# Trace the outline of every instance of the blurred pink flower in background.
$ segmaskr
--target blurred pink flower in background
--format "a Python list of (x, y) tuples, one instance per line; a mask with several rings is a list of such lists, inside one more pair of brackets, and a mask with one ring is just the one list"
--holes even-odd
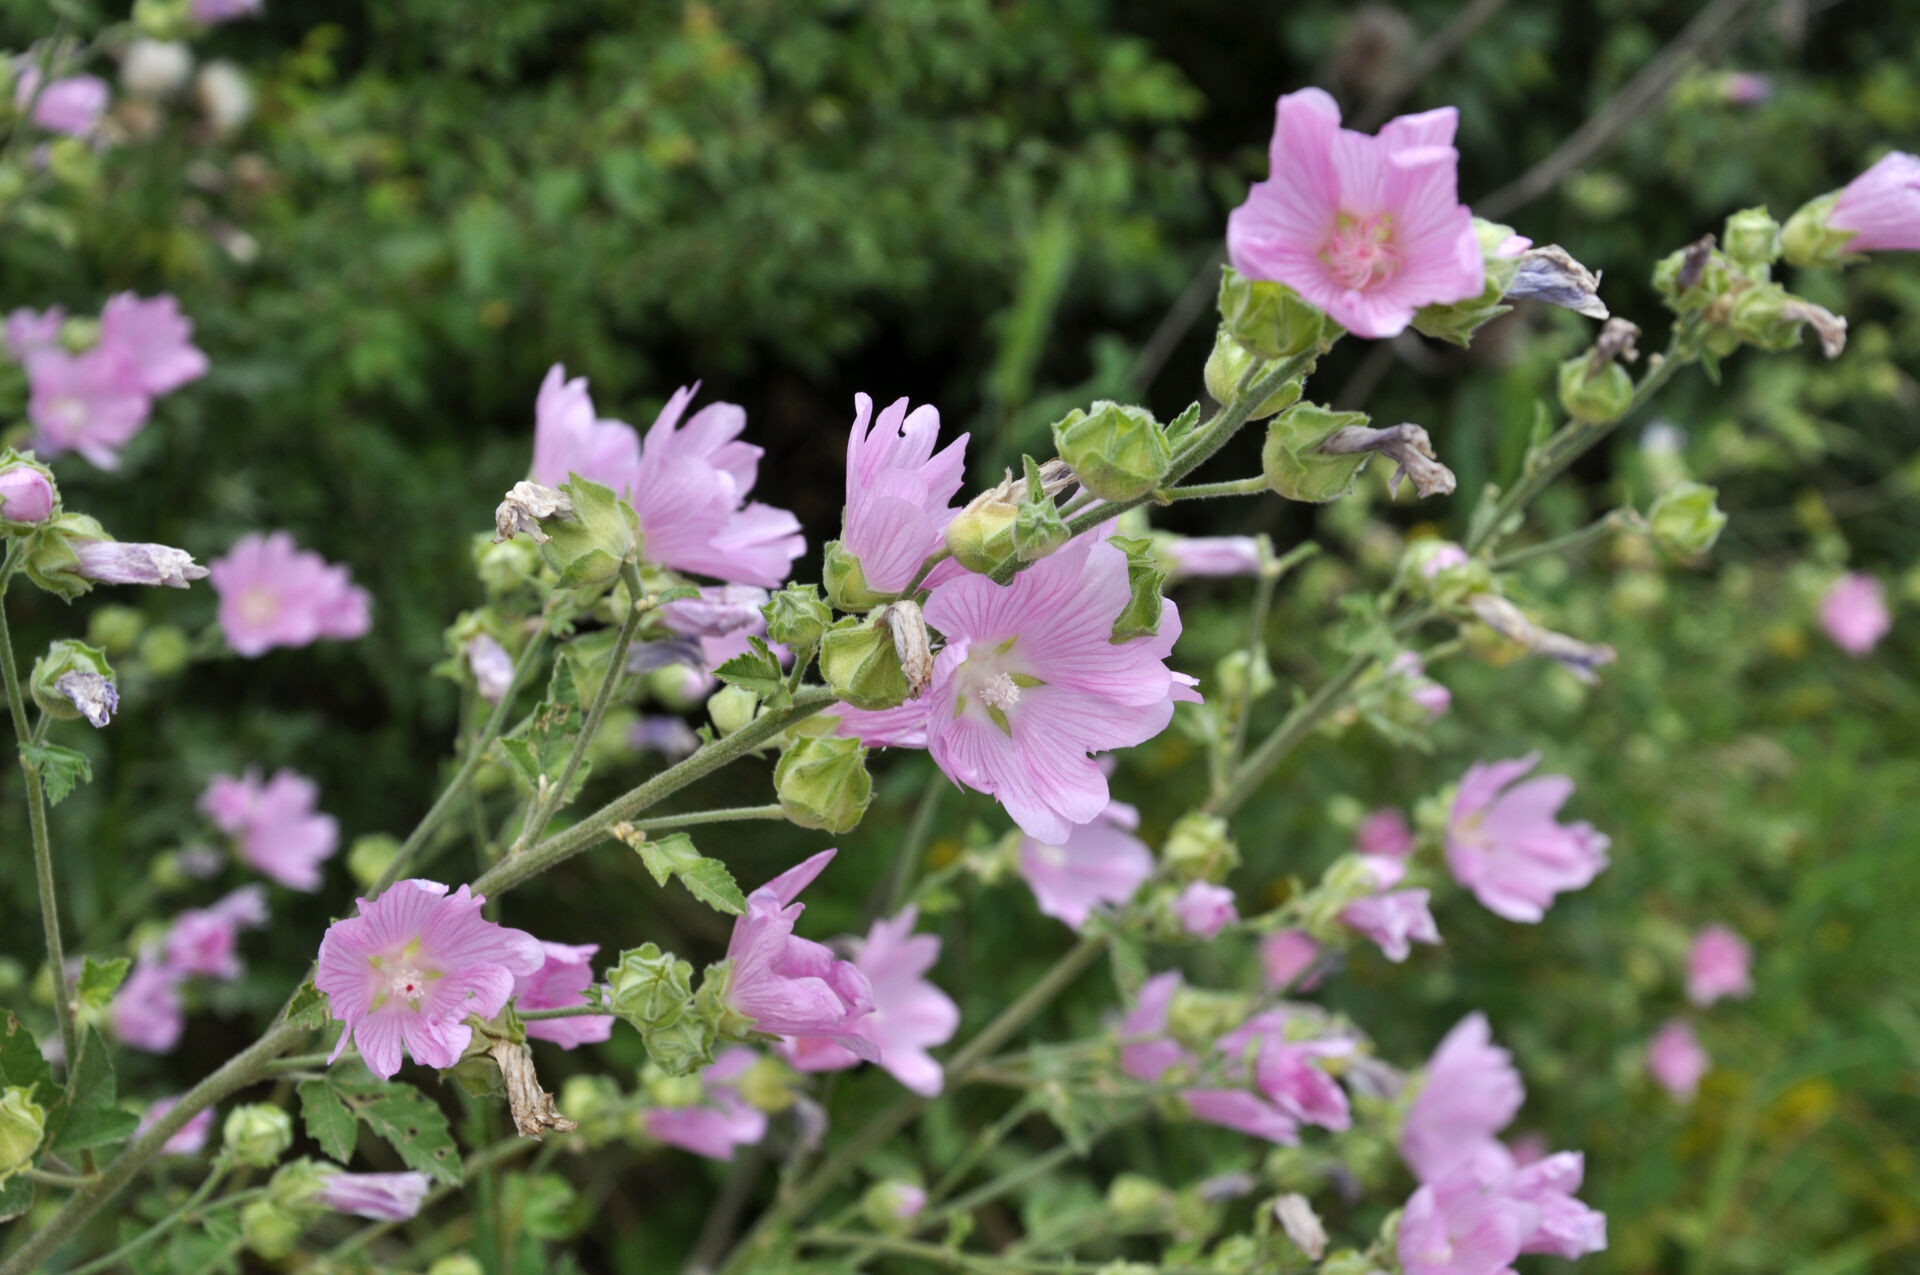
[(192, 0), (191, 15), (195, 21), (208, 24), (214, 24), (262, 12), (263, 0)]
[(1410, 955), (1412, 942), (1436, 946), (1442, 941), (1430, 909), (1430, 892), (1423, 887), (1375, 894), (1347, 905), (1339, 914), (1340, 921), (1376, 944), (1389, 961), (1401, 963)]
[[(876, 921), (858, 948), (852, 964), (867, 977), (872, 989), (873, 1009), (859, 1022), (859, 1030), (878, 1051), (878, 1064), (913, 1092), (932, 1098), (943, 1090), (943, 1067), (929, 1055), (928, 1049), (949, 1042), (959, 1025), (959, 1009), (950, 996), (924, 977), (938, 959), (942, 941), (935, 934), (913, 934), (919, 909), (910, 906), (895, 918)], [(860, 1059), (841, 1043), (815, 1038), (797, 1038), (786, 1042), (782, 1052), (801, 1070), (826, 1070), (854, 1066)]]
[(657, 1140), (715, 1160), (730, 1161), (737, 1146), (757, 1144), (767, 1133), (768, 1116), (739, 1095), (738, 1083), (760, 1058), (753, 1049), (738, 1045), (721, 1051), (713, 1063), (699, 1073), (705, 1097), (699, 1105), (649, 1108), (643, 1115), (647, 1133)]
[(1033, 892), (1041, 912), (1079, 930), (1095, 909), (1102, 904), (1120, 906), (1130, 901), (1153, 871), (1153, 852), (1133, 834), (1140, 820), (1135, 807), (1112, 801), (1095, 820), (1075, 826), (1060, 846), (1047, 846), (1031, 837), (1023, 837), (1018, 850), (1018, 871)]
[(1664, 1023), (1649, 1043), (1646, 1058), (1649, 1073), (1674, 1099), (1690, 1103), (1697, 1094), (1699, 1083), (1712, 1064), (1691, 1025), (1684, 1020), (1675, 1018)]
[(101, 314), (98, 347), (126, 364), (137, 387), (157, 398), (205, 375), (210, 365), (207, 356), (192, 344), (193, 322), (180, 313), (177, 300), (169, 293), (143, 299), (128, 291), (111, 296)]
[(1188, 884), (1176, 898), (1173, 905), (1174, 914), (1184, 930), (1204, 939), (1211, 939), (1227, 926), (1238, 920), (1234, 892), (1229, 888), (1203, 881), (1195, 881)]
[(1413, 854), (1416, 844), (1413, 832), (1403, 812), (1396, 807), (1383, 807), (1368, 814), (1356, 829), (1355, 848), (1357, 853), (1369, 857), (1405, 858)]
[(1155, 556), (1166, 565), (1172, 579), (1245, 576), (1258, 574), (1263, 562), (1259, 541), (1253, 536), (1189, 537), (1169, 536), (1155, 541)]
[(1891, 628), (1891, 617), (1883, 585), (1872, 576), (1857, 572), (1843, 575), (1831, 585), (1822, 600), (1819, 617), (1821, 625), (1830, 638), (1844, 651), (1857, 658), (1869, 654)]
[(177, 989), (181, 975), (167, 967), (157, 947), (142, 950), (108, 1008), (107, 1017), (114, 1036), (122, 1044), (151, 1053), (169, 1053), (177, 1044), (184, 1027), (184, 1016)]
[[(204, 1149), (215, 1115), (215, 1107), (209, 1106), (197, 1112), (177, 1131), (162, 1144), (162, 1155), (195, 1155)], [(152, 1102), (142, 1115), (134, 1133), (136, 1138), (148, 1131), (177, 1104), (180, 1094)]]
[(48, 459), (74, 451), (99, 468), (111, 471), (119, 466), (118, 452), (145, 425), (151, 410), (150, 396), (140, 385), (133, 370), (110, 350), (99, 345), (77, 355), (58, 348), (44, 348), (26, 356), (29, 385), (28, 416), (34, 427), (33, 446), (37, 454)]
[[(1321, 952), (1320, 944), (1302, 930), (1282, 930), (1263, 937), (1259, 948), (1261, 964), (1267, 986), (1274, 991), (1285, 990), (1309, 970)], [(1315, 978), (1301, 983), (1300, 990), (1309, 990), (1319, 980)]]
[(264, 928), (269, 919), (265, 887), (255, 884), (241, 887), (208, 908), (184, 911), (176, 918), (164, 941), (165, 964), (176, 973), (204, 975), (224, 980), (237, 979), (245, 969), (237, 951), (240, 930)]
[(337, 850), (338, 824), (331, 816), (316, 812), (318, 789), (313, 781), (285, 767), (263, 784), (256, 768), (249, 768), (243, 776), (215, 775), (199, 800), (199, 810), (232, 838), (240, 859), (271, 879), (297, 890), (316, 891), (322, 879), (319, 865)]
[(368, 592), (354, 585), (349, 567), (327, 563), (318, 553), (298, 549), (290, 533), (281, 530), (265, 536), (254, 532), (241, 538), (225, 557), (210, 562), (211, 584), (220, 597), (219, 622), (230, 648), (249, 659), (276, 647), (301, 647), (320, 639), (353, 639), (365, 635), (371, 627)]
[(1406, 1117), (1400, 1141), (1401, 1155), (1420, 1181), (1433, 1184), (1471, 1158), (1509, 1124), (1525, 1100), (1525, 1089), (1508, 1051), (1494, 1044), (1485, 1015), (1474, 1011), (1449, 1031), (1427, 1064), (1423, 1081)]
[(111, 101), (111, 89), (98, 77), (84, 74), (55, 79), (42, 86), (42, 75), (34, 54), (30, 53), (16, 64), (14, 103), (16, 108), (24, 111), (32, 105), (31, 122), (48, 131), (83, 138), (91, 136)]
[(1732, 929), (1724, 925), (1716, 924), (1705, 927), (1696, 934), (1688, 953), (1687, 992), (1689, 1000), (1696, 1005), (1706, 1006), (1724, 997), (1745, 998), (1753, 992), (1750, 970), (1751, 948)]
[(1585, 887), (1606, 867), (1609, 839), (1585, 822), (1560, 825), (1555, 816), (1575, 789), (1572, 779), (1554, 774), (1517, 782), (1539, 763), (1538, 752), (1519, 759), (1473, 765), (1461, 780), (1449, 820), (1445, 857), (1454, 877), (1494, 913), (1514, 922), (1537, 923), (1551, 906), (1556, 894)]
[(431, 1184), (429, 1177), (422, 1172), (378, 1173), (371, 1174), (335, 1172), (326, 1176), (314, 1198), (317, 1202), (334, 1211), (371, 1219), (390, 1221), (407, 1220), (417, 1215)]

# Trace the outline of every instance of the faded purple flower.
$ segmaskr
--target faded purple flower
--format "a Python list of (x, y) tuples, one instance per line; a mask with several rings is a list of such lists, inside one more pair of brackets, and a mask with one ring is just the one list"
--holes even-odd
[(1408, 957), (1413, 942), (1436, 946), (1442, 941), (1429, 908), (1430, 891), (1417, 888), (1377, 894), (1357, 900), (1346, 907), (1338, 914), (1341, 922), (1375, 943), (1390, 961), (1400, 963)]
[(378, 1174), (335, 1172), (326, 1176), (313, 1199), (333, 1211), (371, 1219), (390, 1221), (405, 1221), (418, 1214), (431, 1184), (428, 1174), (417, 1172)]
[(836, 855), (831, 848), (814, 855), (751, 893), (746, 913), (736, 920), (728, 950), (724, 1002), (751, 1021), (756, 1031), (772, 1035), (824, 1038), (841, 1044), (865, 1060), (879, 1061), (879, 1048), (865, 1037), (861, 1020), (874, 1008), (873, 989), (866, 975), (821, 944), (795, 937), (793, 929), (805, 906), (794, 901)]
[(1646, 1059), (1648, 1072), (1677, 1101), (1690, 1102), (1696, 1097), (1700, 1082), (1711, 1066), (1711, 1060), (1699, 1042), (1693, 1027), (1684, 1020), (1676, 1018), (1664, 1023), (1649, 1043)]
[(74, 539), (70, 543), (78, 563), (77, 572), (87, 579), (106, 584), (185, 588), (192, 582), (209, 576), (210, 568), (199, 565), (187, 551), (160, 544)]
[(1751, 950), (1746, 942), (1728, 926), (1716, 924), (1702, 928), (1696, 935), (1688, 953), (1687, 994), (1690, 1001), (1699, 1006), (1709, 1005), (1724, 997), (1743, 998), (1752, 995)]

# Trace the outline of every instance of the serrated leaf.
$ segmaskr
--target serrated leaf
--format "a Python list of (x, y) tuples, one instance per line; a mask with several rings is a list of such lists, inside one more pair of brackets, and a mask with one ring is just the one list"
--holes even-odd
[(297, 1088), (306, 1132), (331, 1159), (343, 1164), (350, 1161), (357, 1139), (355, 1117), (327, 1080), (315, 1079), (302, 1082)]
[(112, 1144), (128, 1139), (138, 1122), (138, 1116), (117, 1106), (115, 1076), (106, 1045), (91, 1029), (84, 1035), (65, 1097), (49, 1114), (47, 1146), (54, 1151), (78, 1151)]
[(714, 670), (714, 675), (722, 681), (752, 692), (769, 705), (779, 708), (787, 698), (784, 672), (764, 640), (754, 637), (749, 639), (750, 651), (727, 661)]
[(1175, 442), (1186, 435), (1198, 424), (1201, 413), (1201, 405), (1197, 400), (1167, 424), (1166, 431), (1169, 442)]
[(84, 959), (77, 990), (81, 1001), (90, 1008), (101, 1009), (108, 1005), (129, 971), (131, 964), (130, 958), (120, 957), (97, 963), (93, 957), (87, 955)]
[(444, 1183), (457, 1186), (461, 1180), (461, 1158), (450, 1134), (447, 1120), (441, 1109), (415, 1087), (401, 1082), (370, 1082), (340, 1085), (337, 1092), (349, 1109), (377, 1135), (390, 1144), (409, 1168), (426, 1173)]
[[(541, 792), (541, 778), (556, 782), (581, 732), (583, 717), (572, 661), (557, 659), (545, 698), (519, 733), (497, 741), (512, 771), (529, 792)], [(570, 800), (584, 783), (589, 769), (583, 764), (576, 772), (566, 797)]]
[(38, 769), (49, 805), (57, 805), (69, 795), (78, 783), (91, 781), (92, 773), (89, 758), (76, 750), (55, 744), (37, 744), (24, 747), (21, 754)]
[(701, 857), (692, 865), (681, 870), (679, 874), (683, 886), (696, 898), (716, 910), (732, 916), (739, 916), (745, 913), (746, 900), (732, 875), (723, 863), (715, 859)]
[(635, 846), (645, 867), (658, 885), (664, 887), (674, 874), (689, 861), (700, 858), (689, 837), (683, 833), (676, 833), (660, 839), (641, 839)]
[(0, 1012), (0, 1085), (37, 1090), (31, 1097), (44, 1105), (54, 1101), (56, 1093), (50, 1065), (43, 1056), (32, 1034), (12, 1012)]
[(287, 1009), (286, 1021), (289, 1025), (317, 1029), (323, 1027), (332, 1020), (329, 1000), (325, 993), (319, 991), (312, 981), (308, 980), (297, 990)]

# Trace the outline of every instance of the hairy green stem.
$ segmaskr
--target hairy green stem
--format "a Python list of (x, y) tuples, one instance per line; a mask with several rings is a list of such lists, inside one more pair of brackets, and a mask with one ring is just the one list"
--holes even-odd
[(652, 817), (644, 821), (646, 831), (650, 832), (696, 826), (713, 823), (761, 820), (785, 820), (785, 811), (777, 802), (766, 805), (722, 808), (713, 810)]
[(1265, 474), (1242, 479), (1161, 489), (1157, 495), (1163, 502), (1245, 495), (1258, 495), (1270, 489)]
[(204, 1181), (178, 1208), (151, 1227), (111, 1252), (68, 1271), (65, 1275), (88, 1275), (113, 1269), (127, 1258), (165, 1235), (204, 1203), (226, 1176), (227, 1166), (217, 1161)]
[(1559, 555), (1581, 548), (1614, 532), (1644, 524), (1632, 510), (1615, 509), (1580, 529), (1495, 558), (1490, 565), (1494, 571), (1504, 570), (1543, 557)]

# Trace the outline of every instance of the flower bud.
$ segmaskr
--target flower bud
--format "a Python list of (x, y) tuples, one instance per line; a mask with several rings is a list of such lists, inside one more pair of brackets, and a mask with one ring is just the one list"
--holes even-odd
[(889, 596), (875, 592), (867, 585), (865, 575), (857, 557), (837, 539), (826, 544), (822, 575), (827, 595), (835, 609), (848, 612), (866, 611), (888, 600)]
[(1703, 309), (1730, 290), (1732, 278), (1727, 258), (1714, 248), (1714, 236), (1708, 235), (1662, 259), (1655, 267), (1652, 282), (1671, 308), (1679, 315)]
[(1104, 500), (1131, 501), (1152, 491), (1165, 478), (1171, 467), (1171, 452), (1164, 429), (1147, 409), (1100, 399), (1088, 413), (1075, 409), (1051, 427), (1058, 456), (1070, 466), (1081, 486)]
[(1130, 600), (1115, 621), (1109, 640), (1117, 643), (1137, 637), (1157, 634), (1165, 607), (1162, 591), (1169, 575), (1153, 552), (1152, 541), (1146, 538), (1132, 539), (1115, 536), (1108, 542), (1127, 554)]
[(725, 685), (708, 699), (707, 710), (716, 730), (720, 736), (730, 735), (753, 721), (758, 708), (758, 697), (752, 692), (738, 686)]
[(141, 637), (137, 652), (138, 660), (152, 676), (163, 678), (170, 677), (184, 669), (192, 659), (191, 643), (183, 631), (172, 625), (158, 625), (149, 630)]
[(913, 1224), (927, 1203), (926, 1189), (914, 1183), (897, 1180), (876, 1182), (862, 1197), (861, 1210), (863, 1217), (874, 1230), (883, 1234), (908, 1234), (914, 1229)]
[(361, 836), (352, 843), (347, 855), (347, 863), (350, 873), (362, 889), (369, 889), (379, 880), (396, 857), (400, 849), (400, 842), (390, 834), (375, 833)]
[(258, 1199), (247, 1205), (240, 1213), (241, 1234), (246, 1247), (264, 1260), (277, 1262), (289, 1257), (296, 1249), (306, 1223), (298, 1213), (268, 1199)]
[(1321, 345), (1323, 336), (1340, 331), (1319, 310), (1281, 282), (1248, 279), (1231, 267), (1223, 267), (1218, 300), (1224, 330), (1255, 356), (1266, 361), (1298, 355)]
[(609, 488), (572, 474), (560, 491), (571, 505), (571, 516), (548, 517), (540, 524), (548, 537), (543, 543), (549, 558), (561, 569), (557, 587), (591, 589), (609, 585), (619, 578), (621, 563), (639, 555), (640, 539), (637, 514)]
[(1857, 257), (1848, 252), (1848, 246), (1857, 236), (1858, 232), (1833, 226), (1828, 221), (1838, 202), (1842, 191), (1834, 191), (1810, 201), (1791, 215), (1781, 232), (1781, 247), (1786, 261), (1794, 267), (1838, 267)]
[(892, 632), (877, 613), (871, 617), (846, 617), (826, 631), (819, 653), (820, 676), (843, 701), (859, 709), (876, 710), (891, 708), (906, 702), (912, 690)]
[(1747, 289), (1734, 302), (1728, 321), (1728, 329), (1742, 340), (1761, 349), (1782, 350), (1794, 348), (1801, 340), (1803, 327), (1812, 325), (1827, 359), (1835, 358), (1844, 350), (1848, 321), (1824, 308), (1788, 293), (1776, 284), (1764, 283)]
[(1278, 415), (1271, 423), (1262, 453), (1263, 468), (1270, 488), (1287, 499), (1317, 503), (1334, 500), (1348, 493), (1369, 454), (1324, 454), (1317, 449), (1340, 429), (1366, 426), (1370, 420), (1364, 412), (1339, 412), (1308, 402), (1299, 402)]
[(1781, 228), (1764, 206), (1740, 211), (1730, 215), (1724, 225), (1723, 250), (1728, 259), (1741, 266), (1752, 268), (1769, 266), (1780, 258), (1782, 249)]
[(682, 1017), (693, 1000), (692, 965), (650, 942), (621, 953), (618, 965), (608, 972), (609, 1005), (613, 1012), (645, 1032), (670, 1026)]
[(579, 1126), (583, 1137), (593, 1146), (603, 1141), (621, 1113), (622, 1096), (618, 1086), (610, 1077), (594, 1075), (576, 1074), (566, 1078), (562, 1084), (559, 1096), (559, 1108)]
[(769, 1114), (777, 1114), (791, 1107), (795, 1098), (793, 1069), (779, 1057), (764, 1055), (741, 1075), (737, 1087), (742, 1098), (755, 1107)]
[(32, 1101), (30, 1088), (9, 1085), (0, 1096), (0, 1183), (4, 1183), (19, 1170), (29, 1164), (43, 1137), (45, 1128), (45, 1110)]
[(1254, 652), (1243, 649), (1229, 653), (1216, 664), (1215, 683), (1223, 699), (1230, 703), (1250, 702), (1261, 698), (1272, 691), (1277, 684), (1265, 651)]
[(715, 680), (701, 669), (679, 662), (671, 662), (645, 673), (644, 682), (646, 692), (663, 706), (675, 712), (687, 712), (700, 705), (715, 685)]
[(133, 650), (145, 626), (145, 614), (134, 608), (107, 604), (96, 609), (88, 619), (87, 640), (110, 654), (124, 654)]
[(948, 525), (944, 534), (946, 546), (954, 558), (970, 571), (989, 575), (1014, 557), (1014, 532), (1019, 506), (1014, 497), (1013, 482), (1010, 473), (1006, 480), (974, 497)]
[(35, 703), (54, 720), (76, 720), (83, 717), (97, 728), (105, 727), (118, 707), (119, 697), (113, 681), (113, 672), (102, 650), (74, 639), (60, 639), (51, 644), (47, 652), (36, 660), (30, 678), (30, 690)]
[(290, 1146), (292, 1139), (292, 1121), (286, 1110), (267, 1104), (245, 1104), (232, 1109), (223, 1125), (223, 1142), (226, 1154), (239, 1164), (251, 1167), (265, 1168), (274, 1165)]
[(532, 582), (541, 565), (539, 550), (530, 540), (519, 539), (497, 542), (483, 532), (474, 535), (472, 556), (477, 576), (489, 595), (496, 597), (509, 593)]
[(1727, 515), (1717, 507), (1715, 487), (1685, 480), (1676, 484), (1661, 494), (1649, 510), (1649, 521), (1655, 541), (1666, 551), (1680, 558), (1693, 558), (1712, 548), (1727, 521)]
[[(1205, 365), (1203, 376), (1208, 394), (1218, 403), (1226, 404), (1235, 400), (1241, 379), (1256, 361), (1255, 356), (1223, 329), (1217, 330), (1214, 346)], [(1304, 378), (1296, 378), (1285, 383), (1271, 393), (1248, 414), (1248, 421), (1258, 421), (1267, 418), (1299, 401), (1303, 388)]]
[(17, 458), (9, 451), (0, 456), (0, 532), (17, 532), (42, 524), (50, 517), (59, 500), (49, 469), (30, 460)]
[(1175, 993), (1168, 1007), (1167, 1031), (1177, 1041), (1204, 1053), (1211, 1053), (1219, 1038), (1244, 1023), (1252, 1009), (1249, 997), (1239, 993), (1198, 988), (1183, 985)]
[(1562, 363), (1559, 370), (1558, 387), (1561, 404), (1573, 420), (1589, 425), (1603, 425), (1618, 419), (1630, 408), (1634, 395), (1633, 379), (1625, 368), (1610, 359), (1597, 362), (1590, 354), (1581, 354)]
[(776, 765), (774, 779), (780, 805), (790, 821), (807, 828), (843, 833), (857, 826), (872, 798), (872, 781), (865, 765), (867, 750), (855, 740), (840, 738), (801, 738), (788, 747)]
[(670, 1076), (688, 1076), (712, 1062), (717, 1035), (713, 1023), (698, 1013), (687, 1013), (670, 1025), (642, 1030), (642, 1038), (650, 1060)]
[(774, 642), (798, 651), (809, 651), (816, 647), (833, 621), (832, 611), (819, 595), (818, 587), (811, 584), (792, 584), (773, 594), (761, 610), (768, 626), (768, 637)]
[(1107, 1211), (1121, 1224), (1130, 1228), (1150, 1228), (1164, 1225), (1172, 1207), (1172, 1193), (1162, 1182), (1138, 1173), (1124, 1172), (1115, 1176), (1109, 1185), (1105, 1202)]
[(274, 1173), (267, 1186), (268, 1198), (282, 1206), (296, 1207), (312, 1202), (327, 1178), (336, 1171), (330, 1166), (321, 1166), (310, 1158), (302, 1157), (283, 1165)]
[(1226, 821), (1220, 817), (1196, 811), (1182, 816), (1173, 826), (1162, 848), (1161, 857), (1183, 880), (1220, 880), (1240, 863), (1240, 856)]

